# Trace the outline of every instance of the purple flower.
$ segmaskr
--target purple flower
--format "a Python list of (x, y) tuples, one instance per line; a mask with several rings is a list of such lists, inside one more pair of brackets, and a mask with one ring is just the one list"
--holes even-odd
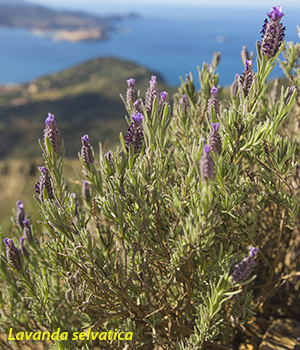
[(253, 272), (255, 265), (256, 265), (254, 260), (257, 254), (258, 250), (259, 249), (251, 246), (249, 248), (249, 255), (247, 256), (243, 259), (235, 266), (230, 275), (231, 275), (231, 280), (233, 284), (240, 283), (247, 279), (252, 272)]
[(23, 222), (24, 226), (23, 233), (25, 238), (29, 241), (33, 240), (32, 239), (32, 233), (31, 226), (29, 224), (29, 220), (27, 219), (26, 218)]
[(156, 80), (156, 76), (152, 76), (151, 79), (150, 83), (150, 87), (147, 89), (145, 97), (145, 107), (148, 117), (150, 117), (152, 113), (152, 110), (153, 102), (158, 96), (157, 84)]
[(211, 96), (208, 101), (207, 107), (207, 111), (209, 116), (209, 120), (211, 120), (211, 109), (213, 108), (215, 112), (216, 116), (219, 116), (220, 112), (220, 102), (219, 102), (217, 94), (218, 94), (218, 90), (214, 85), (213, 88), (211, 90)]
[(54, 198), (52, 184), (48, 169), (47, 168), (43, 166), (44, 167), (38, 167), (38, 169), (41, 173), (41, 175), (38, 184), (36, 185), (37, 193), (39, 194), (39, 198), (42, 203), (44, 202), (44, 189), (45, 189), (49, 199), (53, 199)]
[(23, 221), (25, 219), (25, 215), (24, 206), (22, 201), (17, 201), (17, 206), (16, 219), (16, 223), (18, 227), (22, 230), (24, 226)]
[(134, 87), (135, 81), (135, 79), (133, 78), (131, 78), (127, 80), (126, 81), (128, 85), (128, 87)]
[(214, 163), (212, 158), (210, 154), (210, 148), (212, 148), (208, 145), (204, 145), (203, 155), (202, 156), (200, 160), (200, 168), (202, 180), (203, 182), (207, 179), (213, 179), (214, 175)]
[(134, 125), (136, 128), (139, 127), (142, 123), (143, 119), (143, 115), (140, 113), (138, 113), (134, 115), (133, 114), (132, 119), (134, 123)]
[(249, 257), (252, 259), (254, 259), (256, 255), (257, 254), (259, 249), (256, 247), (249, 246)]
[(127, 80), (127, 82), (128, 86), (126, 94), (126, 102), (129, 107), (130, 103), (134, 103), (134, 102), (137, 98), (137, 92), (134, 85), (135, 83), (135, 79), (131, 78)]
[(138, 113), (133, 116), (132, 117), (132, 121), (133, 120), (130, 126), (124, 139), (125, 139), (125, 143), (127, 148), (129, 148), (129, 145), (132, 144), (135, 153), (139, 153), (141, 149), (142, 145), (143, 137), (143, 125), (142, 127), (143, 115), (140, 113)]
[(279, 20), (285, 15), (282, 12), (282, 7), (280, 6), (276, 6), (278, 7), (272, 7), (270, 11), (270, 12), (267, 13), (267, 14), (271, 20), (276, 21), (279, 19)]
[(244, 94), (245, 98), (248, 95), (253, 81), (253, 75), (252, 64), (252, 60), (246, 60), (246, 67), (243, 73), (240, 77), (240, 81)]
[(218, 92), (218, 90), (214, 85), (211, 90), (211, 95), (213, 96), (217, 96)]
[(44, 142), (46, 145), (45, 141), (47, 137), (48, 138), (53, 148), (54, 152), (58, 154), (60, 152), (61, 148), (61, 138), (60, 133), (55, 124), (55, 118), (53, 114), (49, 113), (48, 112), (48, 116), (45, 121), (44, 138)]
[(164, 91), (160, 93), (161, 99), (163, 102), (166, 102), (167, 96), (168, 98), (168, 93)]
[(285, 32), (285, 27), (280, 23), (280, 19), (284, 16), (281, 6), (276, 7), (272, 7), (270, 11), (267, 14), (270, 20), (265, 19), (261, 33), (262, 33), (262, 39), (259, 44), (261, 53), (265, 54), (269, 58), (273, 58), (278, 51), (285, 35), (284, 30)]
[(157, 80), (156, 76), (153, 75), (152, 74), (151, 79), (149, 83), (150, 83), (150, 87), (152, 87), (156, 88), (157, 81), (156, 78)]
[(6, 255), (8, 262), (11, 266), (17, 270), (20, 270), (21, 268), (21, 260), (19, 251), (15, 246), (12, 239), (5, 238), (4, 240), (3, 240), (6, 246)]
[(212, 129), (212, 130), (209, 135), (209, 144), (213, 153), (219, 154), (221, 151), (222, 147), (222, 143), (220, 135), (218, 131), (220, 124), (221, 123), (211, 123)]
[(90, 166), (94, 161), (94, 156), (92, 148), (89, 142), (89, 138), (87, 134), (81, 138), (82, 142), (81, 155), (83, 162), (88, 166)]

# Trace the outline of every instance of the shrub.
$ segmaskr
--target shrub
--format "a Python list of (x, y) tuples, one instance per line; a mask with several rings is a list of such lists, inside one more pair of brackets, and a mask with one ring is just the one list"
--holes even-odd
[[(290, 140), (288, 129), (294, 122), (287, 119), (299, 88), (299, 71), (296, 67), (300, 46), (290, 43), (284, 48), (281, 7), (273, 7), (264, 25), (262, 41), (257, 44), (257, 73), (253, 72), (252, 60), (245, 60), (245, 71), (235, 79), (227, 106), (218, 83), (215, 57), (213, 65), (204, 64), (199, 71), (201, 90), (196, 91), (192, 74), (188, 75), (175, 96), (172, 114), (166, 92), (159, 93), (155, 77), (151, 78), (144, 104), (134, 87), (134, 79), (129, 79), (126, 102), (128, 129), (126, 136), (120, 135), (120, 145), (115, 152), (101, 150), (97, 161), (87, 134), (82, 137), (82, 147), (79, 156), (85, 178), (82, 193), (71, 193), (63, 176), (64, 146), (53, 115), (48, 116), (41, 146), (44, 159), (36, 197), (40, 210), (43, 233), (37, 234), (28, 220), (23, 204), (18, 203), (17, 224), (12, 231), (12, 239), (4, 239), (0, 271), (2, 280), (1, 303), (1, 332), (39, 330), (75, 332), (90, 328), (94, 331), (116, 330), (133, 333), (133, 338), (123, 341), (57, 341), (52, 346), (58, 349), (90, 348), (113, 349), (168, 349), (191, 350), (217, 346), (218, 341), (230, 345), (237, 326), (250, 320), (256, 312), (263, 312), (264, 306), (289, 270), (285, 260), (288, 245), (298, 224), (299, 207), (297, 157), (299, 153), (298, 139)], [(282, 49), (286, 58), (281, 63), (293, 86), (281, 89), (279, 97), (274, 99), (274, 90), (268, 91), (266, 81)], [(17, 239), (23, 235), (20, 252), (15, 246)], [(2, 344), (12, 344), (2, 339)]]

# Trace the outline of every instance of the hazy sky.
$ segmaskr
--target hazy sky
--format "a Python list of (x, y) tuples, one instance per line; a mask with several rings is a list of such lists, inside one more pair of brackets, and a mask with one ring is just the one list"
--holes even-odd
[(168, 5), (172, 6), (177, 5), (186, 6), (190, 5), (203, 6), (219, 6), (228, 7), (232, 6), (241, 7), (261, 7), (268, 8), (272, 6), (278, 6), (279, 4), (283, 6), (295, 6), (299, 7), (299, 0), (282, 0), (277, 3), (277, 1), (271, 0), (252, 0), (248, 1), (238, 0), (193, 0), (84, 0), (86, 1), (78, 0), (26, 0), (28, 1), (48, 5), (63, 7), (79, 8), (83, 9), (95, 5), (98, 7), (103, 4), (104, 6), (109, 5), (110, 7), (114, 6), (122, 5), (124, 8), (126, 4), (131, 7), (133, 5), (146, 5), (150, 4), (155, 5)]

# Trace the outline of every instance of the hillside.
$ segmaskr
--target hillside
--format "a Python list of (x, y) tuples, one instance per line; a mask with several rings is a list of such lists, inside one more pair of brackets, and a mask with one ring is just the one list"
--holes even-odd
[[(80, 137), (87, 132), (90, 136), (91, 142), (97, 147), (98, 142), (108, 141), (111, 147), (118, 142), (119, 131), (126, 131), (126, 123), (124, 119), (126, 111), (119, 95), (121, 93), (125, 96), (127, 85), (125, 80), (132, 77), (136, 78), (136, 87), (144, 93), (149, 83), (151, 75), (156, 73), (134, 63), (115, 58), (97, 58), (58, 73), (40, 78), (28, 84), (16, 86), (0, 87), (0, 158), (12, 157), (17, 158), (38, 156), (40, 151), (37, 140), (42, 137), (44, 122), (48, 112), (53, 113), (56, 117), (59, 128), (64, 138), (68, 156), (76, 156), (81, 144)], [(157, 74), (160, 91), (167, 88), (162, 77)]]

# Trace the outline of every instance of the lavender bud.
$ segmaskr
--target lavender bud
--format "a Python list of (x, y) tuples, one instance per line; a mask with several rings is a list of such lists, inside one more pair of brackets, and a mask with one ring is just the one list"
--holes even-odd
[(247, 59), (246, 62), (246, 67), (243, 73), (240, 77), (240, 81), (244, 94), (245, 98), (247, 96), (250, 90), (253, 80), (252, 60), (248, 61)]
[(221, 123), (211, 123), (212, 129), (212, 130), (209, 135), (209, 144), (211, 148), (212, 152), (217, 153), (215, 154), (220, 154), (222, 147), (222, 143), (220, 135), (218, 131), (220, 124)]
[(15, 246), (12, 240), (7, 238), (6, 238), (3, 240), (6, 246), (6, 252), (7, 260), (10, 265), (17, 270), (20, 270), (21, 268), (21, 260), (19, 251)]
[(82, 196), (86, 201), (90, 201), (91, 196), (90, 193), (90, 188), (88, 182), (85, 180), (83, 180), (82, 183)]
[(231, 87), (231, 93), (233, 97), (235, 97), (237, 93), (238, 87), (238, 81), (240, 77), (239, 74), (236, 74), (235, 77), (235, 79)]
[(142, 98), (141, 100), (140, 98), (136, 100), (133, 104), (133, 114), (142, 113)]
[(208, 101), (207, 110), (209, 116), (209, 120), (211, 120), (211, 109), (213, 106), (216, 116), (219, 116), (220, 114), (220, 103), (217, 96), (218, 92), (218, 90), (214, 85), (213, 88), (211, 90), (211, 96)]
[(158, 92), (157, 87), (156, 76), (152, 76), (151, 79), (150, 83), (150, 87), (147, 89), (145, 97), (145, 107), (148, 117), (150, 117), (152, 113), (152, 107), (154, 99), (158, 97)]
[(25, 218), (25, 214), (23, 202), (21, 201), (17, 201), (17, 206), (16, 219), (16, 223), (18, 227), (22, 230), (23, 230), (24, 224), (23, 222)]
[(33, 240), (32, 239), (32, 233), (31, 226), (29, 224), (29, 220), (27, 219), (26, 218), (23, 222), (24, 226), (23, 233), (25, 238), (29, 241)]
[(132, 121), (133, 120), (129, 128), (125, 137), (125, 144), (128, 149), (130, 142), (132, 145), (135, 153), (139, 153), (141, 149), (142, 145), (143, 137), (143, 125), (142, 127), (143, 115), (140, 113), (138, 113), (133, 116), (132, 117)]
[(131, 78), (127, 80), (128, 88), (127, 87), (126, 99), (127, 105), (130, 105), (130, 101), (132, 104), (137, 98), (137, 92), (134, 86), (135, 82), (135, 79)]
[(52, 146), (55, 153), (57, 154), (60, 152), (61, 146), (61, 138), (60, 133), (55, 124), (55, 118), (53, 114), (49, 113), (48, 112), (48, 116), (45, 121), (44, 138), (44, 144), (46, 145), (45, 141), (47, 137), (48, 138)]
[(166, 102), (167, 96), (168, 98), (168, 93), (164, 91), (160, 93), (161, 99), (161, 100), (163, 103)]
[(190, 78), (188, 74), (186, 74), (185, 79), (185, 84), (188, 88), (190, 82)]
[(265, 54), (269, 58), (273, 58), (279, 49), (283, 40), (285, 33), (284, 34), (285, 28), (280, 21), (283, 16), (282, 10), (281, 6), (271, 8), (270, 12), (267, 13), (269, 20), (265, 19), (261, 33), (263, 38), (259, 44), (261, 53)]
[(234, 268), (230, 275), (231, 275), (231, 280), (233, 284), (240, 283), (247, 279), (249, 276), (253, 271), (256, 264), (255, 263), (254, 259), (258, 251), (258, 248), (252, 247), (250, 245), (249, 250), (249, 255), (247, 256), (238, 263)]
[[(219, 52), (214, 52), (213, 57), (211, 64), (211, 65), (213, 69), (214, 70), (215, 70), (220, 62), (221, 58), (221, 53)], [(209, 69), (209, 64), (208, 66), (208, 71)]]
[(253, 53), (252, 51), (250, 55), (249, 53), (246, 46), (243, 46), (242, 50), (241, 51), (241, 58), (244, 66), (246, 66), (246, 61), (248, 61), (252, 59), (253, 57)]
[(203, 154), (200, 160), (200, 168), (202, 180), (203, 182), (207, 179), (213, 179), (214, 175), (214, 163), (212, 158), (210, 155), (210, 146), (206, 145), (204, 145), (204, 149)]
[(24, 246), (24, 237), (20, 237), (20, 250), (23, 256), (29, 256), (29, 254), (27, 250)]
[(112, 153), (113, 152), (109, 151), (105, 154), (105, 156), (110, 166), (113, 168), (114, 165), (112, 159)]
[(89, 142), (89, 138), (87, 134), (81, 138), (82, 141), (81, 156), (84, 162), (87, 166), (90, 166), (94, 161), (94, 157), (92, 148)]
[(288, 88), (288, 92), (286, 97), (284, 101), (284, 102), (286, 106), (289, 102), (291, 98), (291, 97), (296, 89), (296, 86), (292, 85), (294, 86), (292, 86)]
[(41, 173), (40, 179), (37, 185), (36, 186), (38, 189), (39, 198), (42, 203), (44, 202), (44, 190), (45, 188), (49, 199), (53, 199), (54, 198), (51, 180), (48, 169), (45, 167), (38, 167), (38, 168)]
[(168, 93), (164, 91), (160, 93), (161, 100), (160, 100), (158, 109), (159, 109), (161, 114), (160, 119), (162, 118), (162, 114), (167, 103), (166, 101), (168, 96)]

